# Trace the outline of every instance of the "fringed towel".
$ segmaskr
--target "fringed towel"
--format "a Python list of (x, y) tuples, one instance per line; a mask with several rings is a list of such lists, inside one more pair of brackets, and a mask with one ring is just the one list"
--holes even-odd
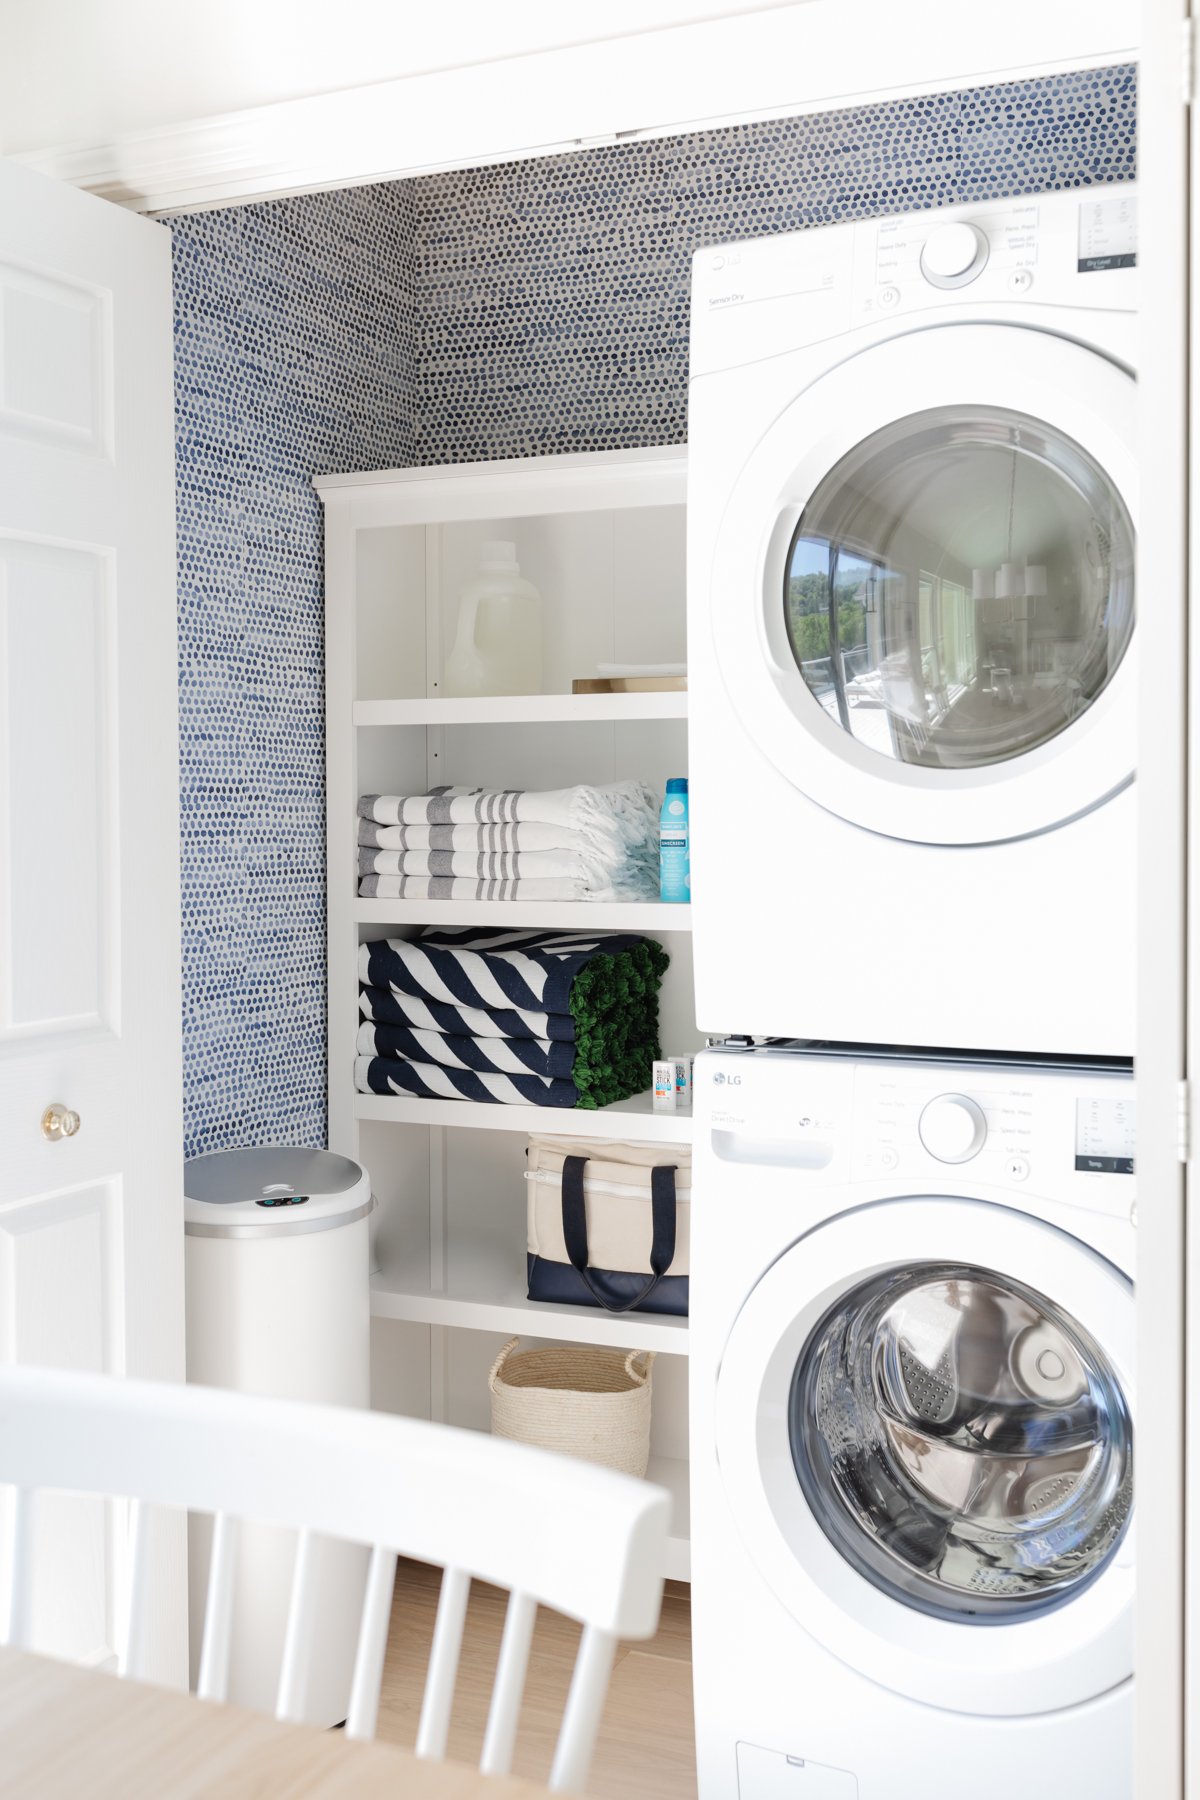
[(456, 1036), (507, 1038), (557, 1039), (573, 1044), (575, 1040), (575, 1022), (571, 1015), (503, 1009), (459, 1007), (395, 993), (389, 988), (365, 987), (360, 990), (360, 1010), (367, 1020)]
[(483, 1073), (534, 1074), (547, 1079), (572, 1079), (576, 1055), (574, 1043), (528, 1038), (477, 1038), (469, 1036), (456, 1036), (386, 1024), (363, 1023), (358, 1030), (357, 1051), (361, 1057), (393, 1056), (417, 1063), (435, 1063), (449, 1069), (465, 1069)]
[(355, 1062), (356, 1089), (363, 1093), (411, 1095), (415, 1097), (566, 1108), (581, 1104), (575, 1084), (564, 1080), (545, 1080), (533, 1075), (514, 1076), (445, 1069), (438, 1065), (408, 1062), (398, 1058), (371, 1058), (359, 1056)]
[[(359, 976), (365, 988), (361, 1007), (368, 1020), (361, 1048), (355, 1074), (365, 1091), (419, 1093), (526, 1104), (598, 1107), (641, 1091), (647, 1084), (652, 1061), (658, 1054), (658, 992), (668, 959), (659, 943), (631, 934), (505, 932), (494, 930), (430, 930), (414, 941), (384, 939), (359, 946)], [(515, 1013), (523, 1029), (509, 1034), (505, 1057), (496, 1053), (496, 1032), (470, 1029), (472, 1014), (482, 1014), (489, 1027)], [(514, 1056), (526, 1069), (534, 1066), (516, 1040), (537, 1043), (545, 1060), (536, 1076), (511, 1073)], [(567, 1067), (558, 1045), (570, 1047), (569, 1079), (556, 1073)], [(452, 1046), (431, 1044), (426, 1034), (435, 1028)], [(445, 1025), (468, 1025), (467, 1031), (444, 1031)], [(398, 1035), (380, 1037), (381, 1025)]]

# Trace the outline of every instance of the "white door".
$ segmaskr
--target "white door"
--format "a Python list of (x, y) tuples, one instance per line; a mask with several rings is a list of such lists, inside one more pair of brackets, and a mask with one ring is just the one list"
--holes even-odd
[[(178, 1380), (183, 1376), (183, 1269), (172, 313), (169, 234), (162, 226), (0, 161), (0, 1360)], [(114, 1653), (113, 1568), (122, 1551), (122, 1510), (95, 1502), (43, 1499), (35, 1524), (35, 1635), (39, 1649), (103, 1663)], [(155, 1584), (159, 1602), (152, 1667), (166, 1680), (184, 1672), (183, 1567), (179, 1530), (163, 1526)], [(52, 1106), (72, 1114), (56, 1129)]]
[(1135, 382), (1118, 362), (1051, 332), (991, 324), (952, 324), (886, 340), (838, 364), (783, 409), (743, 468), (722, 523), (713, 566), (713, 631), (722, 674), (747, 730), (784, 776), (820, 805), (868, 831), (925, 844), (995, 843), (1049, 830), (1101, 804), (1133, 779), (1135, 746), (1134, 575), (1137, 476)]

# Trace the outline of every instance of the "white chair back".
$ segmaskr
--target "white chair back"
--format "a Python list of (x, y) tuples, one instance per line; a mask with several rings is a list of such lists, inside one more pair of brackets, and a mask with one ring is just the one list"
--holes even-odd
[(0, 1482), (16, 1488), (6, 1557), (9, 1599), (0, 1630), (5, 1643), (28, 1647), (32, 1613), (31, 1506), (41, 1488), (133, 1500), (120, 1670), (140, 1674), (150, 1605), (147, 1507), (164, 1506), (213, 1515), (214, 1527), (198, 1686), (200, 1696), (221, 1701), (227, 1694), (238, 1526), (242, 1519), (295, 1528), (299, 1532), (275, 1716), (297, 1718), (308, 1647), (315, 1628), (314, 1539), (328, 1536), (371, 1548), (347, 1724), (350, 1737), (371, 1738), (376, 1724), (397, 1554), (439, 1565), (444, 1571), (416, 1746), (421, 1757), (444, 1757), (471, 1577), (500, 1586), (510, 1595), (480, 1764), (486, 1773), (509, 1773), (538, 1603), (580, 1621), (583, 1631), (549, 1781), (556, 1791), (578, 1791), (587, 1773), (618, 1639), (652, 1636), (660, 1609), (670, 1496), (661, 1488), (604, 1469), (475, 1432), (382, 1414), (260, 1399), (227, 1391), (22, 1368), (0, 1370)]

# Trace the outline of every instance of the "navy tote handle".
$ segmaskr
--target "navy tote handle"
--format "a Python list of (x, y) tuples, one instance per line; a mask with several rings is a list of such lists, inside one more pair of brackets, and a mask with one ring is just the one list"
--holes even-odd
[(618, 1301), (605, 1294), (588, 1266), (589, 1257), (584, 1190), (584, 1173), (588, 1158), (568, 1155), (564, 1160), (562, 1180), (562, 1219), (565, 1243), (569, 1260), (598, 1304), (611, 1313), (621, 1313), (636, 1309), (649, 1297), (674, 1260), (676, 1245), (676, 1166), (656, 1166), (651, 1170), (652, 1238), (650, 1265), (652, 1272), (641, 1289), (630, 1298)]

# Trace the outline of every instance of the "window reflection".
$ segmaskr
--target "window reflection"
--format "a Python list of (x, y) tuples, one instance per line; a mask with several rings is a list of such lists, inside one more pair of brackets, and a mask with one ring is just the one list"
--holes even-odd
[(935, 767), (967, 768), (1012, 758), (1061, 732), (1106, 686), (1128, 645), (1133, 625), (1133, 530), (1122, 499), (1104, 474), (1079, 446), (1035, 421), (998, 409), (942, 408), (899, 422), (865, 441), (827, 475), (802, 515), (789, 551), (784, 611), (791, 646), (807, 686), (826, 712), (860, 743), (897, 761)]

